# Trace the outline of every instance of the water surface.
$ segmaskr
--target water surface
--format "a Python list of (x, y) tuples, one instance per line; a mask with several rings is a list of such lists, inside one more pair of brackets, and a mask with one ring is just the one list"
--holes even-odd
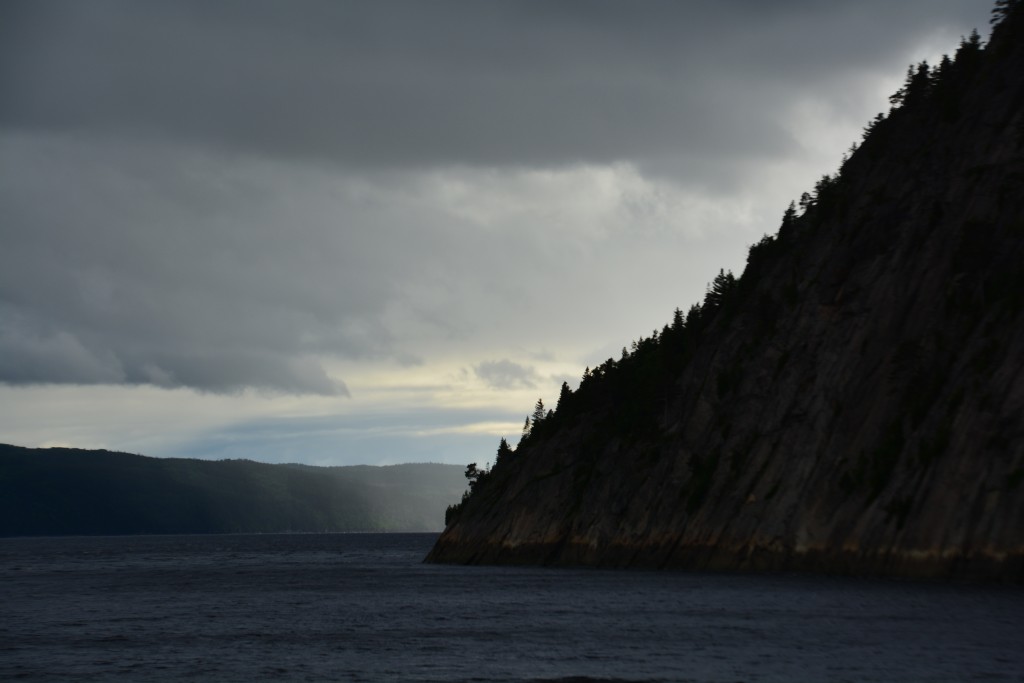
[(0, 680), (247, 681), (255, 680), (420, 681), (520, 681), (582, 678), (637, 681), (1024, 681), (1024, 590), (1017, 588), (782, 575), (766, 576), (425, 565), (420, 562), (436, 538), (431, 534), (326, 534), (0, 539)]

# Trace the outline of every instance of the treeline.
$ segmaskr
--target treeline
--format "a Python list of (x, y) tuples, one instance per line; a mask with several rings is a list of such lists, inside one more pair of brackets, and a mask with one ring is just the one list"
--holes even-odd
[(466, 484), (458, 465), (412, 464), (383, 467), (316, 467), (293, 464), (273, 465), (244, 460), (209, 461), (190, 459), (162, 459), (124, 453), (57, 448), (30, 449), (0, 444), (0, 536), (39, 535), (116, 535), (120, 534), (403, 531), (439, 531), (445, 507), (463, 493)]
[[(793, 273), (782, 287), (754, 298), (755, 285), (783, 255), (798, 247), (801, 235), (830, 220), (842, 220), (854, 198), (847, 187), (849, 177), (855, 177), (878, 158), (907, 141), (900, 139), (908, 121), (936, 118), (945, 123), (955, 122), (963, 109), (973, 79), (982, 64), (983, 43), (976, 30), (962, 40), (953, 57), (944, 55), (934, 68), (925, 61), (909, 66), (904, 84), (890, 97), (890, 111), (878, 114), (864, 129), (862, 141), (851, 146), (835, 174), (825, 174), (785, 210), (778, 231), (749, 247), (746, 266), (740, 278), (722, 269), (708, 286), (703, 301), (692, 305), (685, 314), (677, 307), (670, 323), (635, 341), (616, 358), (609, 358), (598, 367), (585, 369), (576, 392), (563, 382), (556, 407), (548, 410), (540, 399), (524, 424), (522, 435), (514, 451), (502, 437), (492, 471), (471, 464), (464, 474), (471, 484), (462, 502), (493, 475), (500, 473), (521, 449), (575, 425), (588, 414), (612, 416), (599, 424), (588, 424), (587, 433), (595, 448), (610, 435), (621, 437), (651, 433), (659, 417), (663, 416), (678, 377), (693, 357), (708, 330), (717, 321), (725, 322), (741, 305), (748, 311), (748, 347), (714, 379), (718, 395), (725, 398), (741, 379), (743, 360), (755, 352), (756, 340), (771, 333), (781, 308), (798, 304), (797, 273)], [(1000, 293), (1024, 305), (1024, 279), (1019, 268), (1008, 274), (997, 268), (985, 277), (997, 280), (986, 291)], [(992, 13), (992, 24), (1022, 20), (1021, 0), (998, 0)], [(450, 522), (462, 507), (461, 503), (447, 508), (446, 523)]]
[[(540, 398), (532, 414), (525, 419), (522, 435), (514, 450), (503, 436), (500, 441), (493, 468), (489, 470), (479, 468), (472, 462), (464, 473), (471, 487), (463, 496), (463, 501), (494, 473), (499, 472), (513, 460), (517, 451), (576, 423), (590, 413), (598, 412), (613, 415), (612, 419), (590, 426), (591, 439), (597, 444), (608, 434), (627, 436), (649, 430), (664, 411), (675, 379), (694, 355), (705, 332), (716, 319), (731, 315), (739, 298), (741, 283), (731, 272), (721, 270), (708, 287), (702, 303), (692, 305), (686, 314), (677, 308), (670, 324), (632, 342), (629, 348), (623, 347), (620, 359), (610, 358), (597, 367), (585, 369), (578, 388), (575, 392), (563, 381), (556, 408), (547, 410)], [(446, 524), (462, 509), (460, 503), (449, 507), (446, 513)]]

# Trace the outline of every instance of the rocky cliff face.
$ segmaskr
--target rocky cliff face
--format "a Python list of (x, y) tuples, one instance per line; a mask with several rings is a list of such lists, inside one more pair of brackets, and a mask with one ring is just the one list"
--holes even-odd
[[(788, 216), (778, 236), (754, 248), (742, 279), (718, 301), (705, 301), (704, 311), (647, 342), (656, 364), (624, 359), (600, 369), (512, 454), (500, 461), (452, 516), (428, 561), (471, 563), (574, 563), (606, 566), (744, 570), (787, 569), (887, 575), (1024, 580), (1024, 63), (1024, 19), (1016, 3), (985, 48), (964, 44), (953, 63), (908, 85), (901, 107), (876, 124), (836, 178), (824, 178), (802, 213)], [(623, 386), (644, 386), (644, 394), (630, 393)]]

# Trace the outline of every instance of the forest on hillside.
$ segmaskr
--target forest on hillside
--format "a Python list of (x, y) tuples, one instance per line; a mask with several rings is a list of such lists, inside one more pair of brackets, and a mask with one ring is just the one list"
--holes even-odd
[[(619, 358), (609, 358), (598, 367), (585, 369), (575, 392), (563, 381), (556, 407), (548, 409), (540, 398), (525, 422), (517, 449), (577, 423), (581, 416), (602, 411), (612, 416), (591, 433), (595, 441), (649, 431), (664, 411), (674, 380), (692, 359), (704, 335), (714, 322), (725, 324), (742, 301), (758, 312), (747, 353), (753, 355), (758, 339), (772, 333), (782, 309), (797, 304), (797, 274), (778, 291), (766, 293), (754, 288), (769, 263), (799, 246), (799, 236), (830, 218), (842, 220), (849, 210), (848, 169), (864, 165), (883, 154), (904, 122), (926, 115), (952, 122), (959, 114), (966, 87), (980, 66), (983, 43), (977, 29), (962, 39), (953, 57), (945, 54), (934, 67), (925, 61), (909, 66), (904, 83), (890, 98), (891, 108), (872, 119), (864, 128), (862, 141), (853, 143), (834, 174), (825, 174), (784, 212), (778, 231), (750, 246), (745, 269), (740, 277), (722, 269), (707, 287), (703, 301), (693, 303), (685, 313), (677, 307), (670, 322), (624, 347)], [(1018, 310), (1024, 303), (1024, 270), (1006, 261), (982, 274), (989, 295)], [(739, 365), (724, 370), (715, 378), (719, 393), (727, 393), (739, 379)], [(508, 461), (515, 451), (502, 437), (495, 460), (495, 468)], [(472, 488), (491, 473), (472, 464), (466, 473)], [(993, 23), (1001, 22), (1014, 3), (1000, 1), (993, 12)], [(448, 509), (448, 521), (459, 511), (459, 504)]]
[(60, 448), (30, 449), (0, 444), (0, 536), (31, 535), (95, 535), (177, 533), (348, 532), (436, 531), (441, 528), (445, 507), (461, 495), (466, 485), (458, 465), (410, 464), (381, 467), (366, 466), (318, 467), (295, 464), (274, 465), (244, 460), (211, 461), (176, 458), (162, 459), (124, 453)]
[(704, 298), (595, 368), (586, 368), (576, 390), (564, 383), (553, 409), (538, 400), (515, 447), (502, 438), (491, 469), (468, 465), (469, 492), (446, 512), (446, 529), (428, 559), (453, 562), (547, 562), (678, 568), (792, 568), (915, 576), (1022, 577), (1021, 522), (1024, 511), (1024, 394), (1019, 380), (1024, 356), (1024, 155), (1024, 10), (1019, 0), (999, 0), (993, 11), (993, 31), (987, 45), (975, 30), (937, 64), (912, 64), (886, 111), (869, 121), (834, 173), (826, 174), (784, 211), (778, 230), (750, 247), (741, 277), (723, 270), (709, 283)]

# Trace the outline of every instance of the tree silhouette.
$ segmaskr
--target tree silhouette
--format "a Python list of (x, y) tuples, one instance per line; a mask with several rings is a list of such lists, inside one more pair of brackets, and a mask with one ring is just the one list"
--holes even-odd
[(555, 410), (556, 414), (560, 410), (564, 409), (571, 398), (572, 392), (567, 383), (568, 382), (563, 381)]
[(538, 399), (530, 420), (533, 429), (534, 429), (545, 420), (547, 414), (543, 403), (542, 399)]
[(789, 231), (796, 222), (797, 214), (797, 209), (795, 201), (791, 201), (784, 213), (783, 216), (780, 228), (780, 237), (783, 232)]
[(513, 451), (503, 436), (500, 440), (499, 446), (497, 451), (495, 463), (496, 465), (511, 456)]
[(470, 490), (474, 489), (480, 478), (483, 476), (484, 472), (477, 467), (476, 463), (470, 463), (467, 467), (464, 474), (469, 483)]
[(994, 25), (1000, 23), (1020, 4), (1019, 0), (996, 0), (995, 5), (991, 12), (992, 16), (991, 15), (990, 23)]
[(915, 66), (911, 65), (908, 69), (904, 85), (888, 98), (894, 107), (907, 106), (914, 106), (926, 99), (931, 89), (932, 81), (931, 69), (926, 61), (922, 61)]
[(685, 323), (684, 315), (682, 311), (679, 307), (676, 307), (673, 313), (673, 317), (671, 325), (671, 331), (675, 333), (680, 333), (684, 329)]
[(736, 280), (731, 271), (727, 272), (721, 269), (719, 273), (708, 287), (705, 298), (704, 304), (704, 308), (714, 310), (720, 309), (735, 288)]
[(699, 327), (702, 315), (701, 307), (699, 303), (696, 303), (691, 305), (686, 317), (686, 327), (691, 330), (695, 330)]

